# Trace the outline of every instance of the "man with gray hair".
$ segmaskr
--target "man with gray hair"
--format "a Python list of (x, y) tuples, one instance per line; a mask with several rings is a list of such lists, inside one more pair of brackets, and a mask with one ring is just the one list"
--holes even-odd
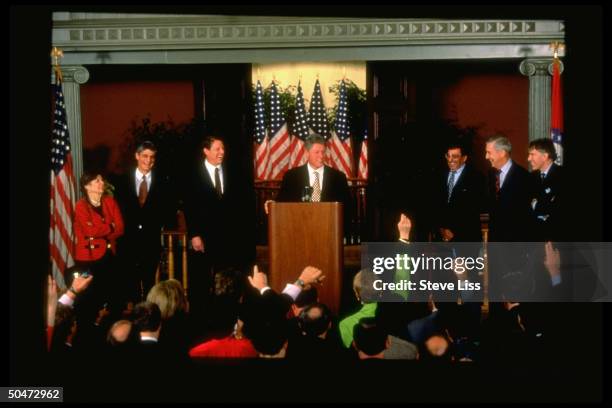
[[(510, 142), (504, 135), (493, 135), (486, 141), (486, 159), (490, 162), (492, 167), (489, 173), (488, 187), (489, 237), (489, 242), (527, 242), (531, 240), (532, 229), (531, 202), (531, 177), (527, 170), (515, 163), (511, 158), (512, 147)], [(499, 315), (501, 307), (500, 299), (519, 297), (528, 291), (532, 281), (527, 264), (530, 259), (524, 247), (520, 245), (489, 246), (489, 287), (490, 311), (491, 315)]]
[(530, 241), (532, 229), (531, 212), (531, 178), (527, 170), (514, 162), (511, 158), (512, 147), (510, 142), (505, 136), (497, 134), (490, 137), (486, 143), (486, 159), (490, 162), (492, 167), (489, 173), (488, 191), (489, 195), (489, 241)]

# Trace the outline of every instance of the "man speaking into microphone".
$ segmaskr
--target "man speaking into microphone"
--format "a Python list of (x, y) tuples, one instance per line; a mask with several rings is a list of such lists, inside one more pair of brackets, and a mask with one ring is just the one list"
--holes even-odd
[(325, 165), (326, 142), (324, 138), (317, 134), (312, 134), (305, 140), (305, 148), (308, 153), (308, 160), (306, 164), (292, 169), (285, 173), (277, 199), (280, 202), (298, 202), (302, 201), (321, 202), (340, 202), (344, 204), (345, 210), (345, 216), (348, 215), (347, 210), (350, 203), (350, 196), (347, 179), (344, 173)]

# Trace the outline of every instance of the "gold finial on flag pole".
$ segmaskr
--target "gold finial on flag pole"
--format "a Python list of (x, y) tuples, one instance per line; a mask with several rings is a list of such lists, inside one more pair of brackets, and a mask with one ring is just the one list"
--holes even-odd
[(56, 78), (62, 81), (62, 75), (59, 63), (59, 59), (63, 58), (63, 51), (55, 46), (52, 48), (51, 55), (53, 61), (52, 63), (55, 72)]
[(553, 58), (556, 60), (558, 60), (558, 53), (559, 49), (563, 49), (565, 48), (565, 44), (558, 41), (553, 41), (555, 42), (550, 43), (549, 48), (553, 50)]

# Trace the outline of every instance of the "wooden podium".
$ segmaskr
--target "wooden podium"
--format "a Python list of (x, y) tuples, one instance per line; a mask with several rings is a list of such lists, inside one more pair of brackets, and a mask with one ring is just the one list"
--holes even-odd
[(326, 277), (322, 284), (317, 285), (320, 302), (326, 304), (334, 314), (338, 314), (342, 287), (343, 263), (343, 204), (338, 202), (304, 203), (291, 203), (271, 202), (268, 233), (269, 239), (269, 281), (272, 288), (279, 293), (283, 290), (287, 283), (293, 283), (305, 267), (310, 265), (321, 269)]

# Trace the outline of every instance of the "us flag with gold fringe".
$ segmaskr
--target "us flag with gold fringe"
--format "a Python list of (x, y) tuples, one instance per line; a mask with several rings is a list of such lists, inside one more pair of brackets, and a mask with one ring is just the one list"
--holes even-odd
[(289, 169), (291, 149), (290, 151), (290, 140), (287, 123), (283, 114), (280, 99), (276, 84), (273, 80), (271, 85), (270, 100), (270, 124), (269, 157), (269, 179), (277, 179), (283, 176), (285, 172)]
[(268, 139), (266, 131), (264, 114), (265, 110), (264, 106), (263, 91), (260, 81), (258, 79), (256, 89), (256, 94), (254, 110), (254, 119), (255, 124), (254, 141), (255, 159), (254, 157), (255, 178), (261, 180), (266, 180), (269, 176), (269, 152)]
[(345, 173), (348, 178), (352, 177), (353, 173), (353, 155), (348, 116), (348, 110), (347, 105), (348, 103), (347, 92), (344, 80), (342, 80), (340, 85), (338, 103), (335, 122), (335, 131), (332, 135), (329, 144), (331, 152), (331, 157), (335, 168)]
[(56, 83), (52, 85), (54, 98), (54, 115), (51, 139), (51, 178), (50, 201), (50, 231), (49, 235), (51, 266), (53, 277), (61, 288), (65, 287), (63, 276), (64, 270), (74, 264), (74, 245), (73, 220), (76, 197), (75, 187), (76, 185), (74, 173), (64, 99), (61, 83), (60, 74), (57, 78)]
[[(323, 137), (328, 142), (329, 142), (331, 134), (330, 135), (329, 125), (323, 99), (319, 80), (317, 79), (315, 83), (314, 91), (313, 92), (309, 109), (309, 127), (316, 133)], [(326, 151), (326, 164), (334, 167), (335, 164), (330, 155), (332, 150), (328, 148)]]
[(304, 140), (309, 136), (308, 121), (308, 117), (305, 106), (301, 82), (298, 82), (295, 113), (295, 124), (293, 130), (293, 136), (291, 139), (291, 149), (290, 168), (301, 166), (307, 161), (307, 152), (304, 147)]
[(366, 179), (367, 181), (368, 175), (368, 151), (367, 134), (367, 130), (362, 142), (359, 160), (358, 171), (358, 177), (362, 179)]

